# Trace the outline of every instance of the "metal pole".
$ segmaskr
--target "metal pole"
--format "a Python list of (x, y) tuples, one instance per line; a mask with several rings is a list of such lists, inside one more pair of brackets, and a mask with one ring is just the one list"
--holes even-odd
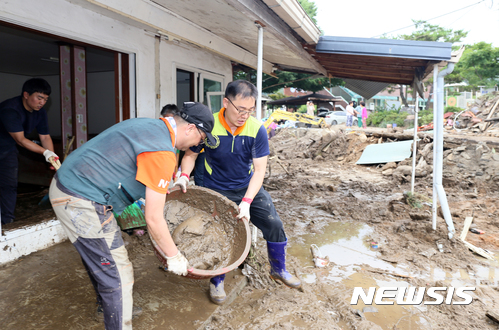
[(416, 167), (417, 145), (417, 141), (418, 137), (417, 133), (418, 123), (418, 94), (416, 90), (415, 102), (414, 119), (414, 128), (413, 149), (413, 153), (412, 168), (411, 189), (411, 193), (414, 194), (415, 176)]
[(432, 216), (432, 226), (433, 230), (436, 230), (437, 218), (437, 210), (438, 198), (436, 186), (436, 167), (437, 169), (436, 142), (437, 132), (435, 128), (436, 127), (435, 122), (437, 110), (437, 91), (438, 69), (438, 65), (436, 64), (434, 65), (433, 80), (433, 120), (434, 124), (433, 145), (433, 193)]
[(442, 182), (443, 162), (443, 132), (444, 110), (444, 77), (453, 71), (455, 63), (448, 63), (447, 68), (438, 73), (438, 78), (437, 91), (438, 97), (437, 118), (434, 117), (434, 128), (438, 128), (438, 135), (434, 135), (434, 151), (436, 148), (436, 158), (437, 162), (434, 161), (434, 177), (436, 190), (444, 218), (447, 225), (449, 239), (452, 239), (455, 233), (455, 230), (446, 195)]
[(256, 23), (258, 30), (258, 44), (257, 67), (257, 84), (258, 96), (256, 108), (256, 116), (259, 121), (262, 117), (262, 78), (263, 56), (263, 28), (260, 24)]

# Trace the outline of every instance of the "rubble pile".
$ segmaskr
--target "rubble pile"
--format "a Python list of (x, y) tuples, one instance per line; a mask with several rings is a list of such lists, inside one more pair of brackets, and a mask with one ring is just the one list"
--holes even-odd
[(326, 160), (349, 161), (352, 155), (358, 154), (359, 150), (362, 151), (369, 143), (375, 143), (375, 139), (369, 140), (365, 134), (352, 132), (349, 135), (342, 130), (322, 129), (301, 129), (285, 128), (279, 132), (270, 142), (271, 156), (276, 156), (281, 160), (290, 160), (298, 158), (309, 158), (317, 161)]
[(478, 99), (466, 110), (459, 113), (449, 113), (445, 114), (446, 120), (446, 129), (450, 130), (463, 131), (466, 133), (484, 134), (490, 136), (499, 137), (499, 92), (496, 92), (487, 94)]
[[(446, 138), (444, 142), (443, 163), (443, 182), (444, 186), (452, 186), (459, 187), (464, 190), (473, 189), (486, 186), (490, 189), (495, 190), (499, 189), (499, 144), (490, 142), (466, 140), (464, 144), (462, 139)], [(416, 169), (415, 176), (421, 178), (426, 178), (431, 179), (433, 171), (433, 141), (427, 137), (418, 142), (417, 148), (418, 148), (416, 159)], [(387, 163), (381, 169), (383, 174), (387, 176), (391, 176), (396, 180), (400, 182), (410, 182), (412, 171), (412, 158), (410, 158), (398, 163)]]
[[(315, 161), (336, 161), (341, 164), (352, 164), (358, 160), (367, 145), (372, 144), (393, 142), (403, 140), (407, 140), (410, 136), (394, 130), (381, 134), (373, 134), (356, 131), (351, 131), (323, 129), (290, 129), (282, 129), (270, 142), (271, 157), (277, 157), (279, 161), (286, 160), (291, 163), (296, 159), (311, 159)], [(466, 190), (484, 187), (494, 190), (499, 190), (499, 142), (447, 137), (444, 141), (443, 186), (454, 186)], [(417, 145), (416, 171), (415, 176), (425, 181), (432, 180), (433, 168), (433, 135), (425, 134), (419, 141)], [(398, 183), (410, 182), (412, 173), (412, 157), (398, 163), (389, 163), (377, 166), (385, 177), (391, 177)], [(499, 95), (495, 98), (499, 100)], [(488, 103), (484, 100), (484, 105)]]

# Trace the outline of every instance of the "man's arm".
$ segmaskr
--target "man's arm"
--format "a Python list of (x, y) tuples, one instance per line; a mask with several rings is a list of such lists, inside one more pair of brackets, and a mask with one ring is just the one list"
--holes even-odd
[(148, 187), (146, 187), (145, 219), (148, 227), (149, 232), (153, 238), (167, 257), (173, 257), (179, 252), (172, 238), (168, 227), (163, 215), (166, 195), (157, 192)]
[(195, 166), (195, 162), (199, 154), (189, 149), (185, 152), (185, 153), (182, 159), (181, 165), (181, 169), (182, 173), (186, 173), (186, 174), (190, 175)]
[(54, 150), (53, 142), (50, 135), (48, 134), (45, 135), (39, 134), (39, 136), (41, 143), (42, 147), (51, 151), (55, 151)]
[(260, 189), (263, 183), (264, 178), (266, 171), (268, 156), (266, 156), (259, 158), (254, 158), (253, 160), (254, 172), (252, 177), (249, 183), (248, 188), (245, 194), (244, 198), (254, 199), (254, 198)]
[[(33, 142), (25, 137), (23, 131), (19, 132), (9, 132), (9, 133), (16, 142), (17, 144), (26, 149), (39, 154), (43, 154), (47, 148), (41, 146)], [(52, 140), (50, 138), (50, 144), (52, 144)], [(53, 151), (53, 144), (52, 147), (51, 151)], [(43, 146), (43, 141), (42, 144)]]

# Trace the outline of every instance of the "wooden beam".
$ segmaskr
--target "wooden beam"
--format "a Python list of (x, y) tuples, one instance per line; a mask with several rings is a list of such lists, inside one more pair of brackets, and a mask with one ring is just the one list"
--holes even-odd
[(360, 74), (369, 76), (373, 75), (374, 76), (380, 76), (400, 78), (404, 78), (408, 80), (412, 80), (414, 76), (414, 72), (405, 73), (401, 73), (397, 71), (376, 70), (375, 68), (369, 68), (367, 67), (363, 69), (358, 70), (360, 69), (341, 68), (325, 66), (330, 73), (337, 74), (341, 73), (350, 74)]
[(413, 67), (427, 66), (428, 60), (420, 60), (408, 59), (392, 57), (383, 57), (367, 56), (351, 55), (335, 54), (327, 53), (315, 53), (314, 56), (315, 58), (326, 59), (328, 58), (334, 61), (355, 62), (361, 62), (376, 63), (401, 66), (403, 65)]
[(374, 65), (368, 64), (370, 63), (362, 64), (340, 63), (326, 61), (322, 61), (321, 64), (325, 67), (334, 67), (339, 69), (362, 70), (378, 71), (382, 72), (391, 71), (396, 71), (397, 73), (401, 73), (410, 75), (414, 75), (415, 68), (411, 67), (407, 67), (401, 68), (394, 66), (389, 66), (381, 65), (383, 66)]
[(327, 70), (330, 71), (333, 76), (337, 78), (346, 78), (362, 80), (371, 81), (390, 83), (397, 84), (406, 84), (408, 85), (412, 83), (412, 79), (405, 79), (390, 77), (373, 75), (369, 76), (360, 74), (354, 74), (346, 75), (341, 72), (336, 73), (333, 71)]

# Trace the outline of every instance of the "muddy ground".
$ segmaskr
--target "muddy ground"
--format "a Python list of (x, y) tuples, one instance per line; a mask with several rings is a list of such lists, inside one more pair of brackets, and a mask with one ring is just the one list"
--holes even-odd
[[(398, 134), (379, 129), (347, 131), (344, 126), (336, 126), (331, 129), (287, 129), (279, 132), (271, 141), (271, 155), (270, 166), (264, 184), (272, 196), (289, 240), (288, 269), (303, 280), (303, 291), (293, 290), (269, 280), (265, 275), (267, 269), (265, 240), (260, 235), (257, 245), (257, 260), (251, 260), (243, 271), (251, 282), (230, 305), (217, 309), (200, 329), (497, 329), (499, 325), (486, 317), (486, 311), (499, 311), (499, 264), (499, 204), (496, 199), (499, 183), (499, 139), (461, 135), (447, 136), (444, 155), (444, 184), (456, 230), (455, 238), (449, 239), (444, 219), (439, 214), (436, 231), (432, 230), (431, 204), (432, 192), (432, 138), (424, 137), (420, 143), (415, 191), (417, 198), (408, 200), (404, 192), (410, 191), (410, 175), (406, 171), (412, 159), (387, 165), (355, 165), (366, 145), (398, 140), (392, 136), (384, 139), (380, 134)], [(476, 287), (471, 305), (423, 305), (419, 306), (375, 305), (370, 310), (361, 302), (357, 305), (349, 305), (354, 287)], [(132, 236), (126, 242), (136, 274), (144, 274), (144, 260), (153, 260), (153, 252), (146, 240)], [(494, 262), (473, 254), (459, 239), (465, 217), (474, 218), (472, 227), (486, 232), (481, 235), (468, 232), (466, 241), (495, 253)], [(331, 261), (326, 268), (315, 268), (310, 250), (312, 244), (316, 244), (322, 255)], [(85, 299), (90, 300), (92, 288), (88, 285)], [(198, 287), (206, 295), (206, 282)], [(142, 329), (140, 319), (133, 324)], [(442, 242), (442, 253), (436, 246)]]
[[(411, 164), (411, 159), (387, 166), (369, 165), (355, 165), (365, 147), (371, 143), (387, 142), (386, 138), (379, 138), (361, 130), (347, 131), (341, 125), (329, 130), (291, 129), (282, 131), (272, 141), (271, 170), (265, 184), (285, 225), (290, 245), (288, 267), (304, 280), (304, 293), (278, 285), (260, 289), (249, 286), (233, 304), (216, 312), (208, 329), (497, 329), (499, 325), (486, 317), (486, 312), (499, 309), (498, 281), (499, 277), (498, 258), (491, 262), (472, 253), (458, 240), (465, 217), (474, 216), (473, 227), (485, 231), (483, 235), (467, 233), (467, 241), (487, 250), (499, 252), (499, 204), (497, 200), (497, 185), (499, 181), (499, 160), (495, 151), (499, 141), (457, 137), (446, 145), (443, 180), (456, 229), (455, 237), (448, 240), (448, 231), (443, 218), (439, 216), (436, 231), (432, 230), (431, 204), (432, 188), (432, 153), (425, 152), (432, 148), (431, 137), (421, 141), (415, 190), (419, 195), (420, 207), (410, 207), (403, 193), (410, 190), (410, 177), (403, 167)], [(353, 287), (365, 287), (407, 286), (420, 287), (476, 287), (471, 305), (375, 306), (376, 310), (362, 312), (365, 305), (350, 305)], [(330, 262), (328, 268), (314, 268), (310, 251), (310, 244), (316, 244), (324, 255), (329, 256)], [(259, 250), (265, 255), (265, 242), (260, 238)], [(392, 133), (385, 130), (370, 130), (373, 134)], [(443, 243), (443, 252), (438, 251), (437, 242)], [(371, 248), (372, 241), (378, 244), (378, 249)]]

